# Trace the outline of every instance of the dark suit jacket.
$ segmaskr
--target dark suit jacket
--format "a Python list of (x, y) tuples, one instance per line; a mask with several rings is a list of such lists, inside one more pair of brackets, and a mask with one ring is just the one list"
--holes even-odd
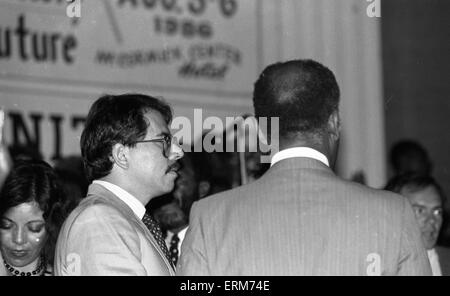
[(442, 274), (444, 276), (450, 276), (450, 248), (448, 248), (440, 246), (436, 246), (435, 249), (438, 255)]
[(423, 246), (418, 226), (409, 202), (404, 197), (388, 192), (376, 190), (340, 179), (326, 166), (317, 160), (306, 158), (290, 158), (277, 163), (255, 182), (196, 202), (191, 210), (190, 225), (183, 244), (177, 275), (386, 275), (432, 275), (426, 251)]

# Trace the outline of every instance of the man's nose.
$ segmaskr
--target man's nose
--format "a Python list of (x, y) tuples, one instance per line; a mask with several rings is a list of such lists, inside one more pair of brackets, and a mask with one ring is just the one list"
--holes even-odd
[(184, 156), (184, 152), (182, 148), (176, 139), (174, 139), (171, 145), (171, 147), (169, 159), (172, 160), (176, 160), (180, 159)]
[(438, 219), (437, 218), (436, 216), (431, 213), (431, 215), (430, 213), (427, 217), (427, 220), (432, 223), (436, 223)]

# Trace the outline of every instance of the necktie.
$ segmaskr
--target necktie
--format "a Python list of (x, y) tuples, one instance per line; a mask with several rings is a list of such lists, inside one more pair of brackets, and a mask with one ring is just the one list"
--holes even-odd
[[(158, 245), (168, 260), (168, 261), (172, 263), (171, 257), (168, 250), (164, 240), (163, 237), (162, 232), (159, 226), (156, 222), (149, 214), (145, 213), (143, 218), (142, 219), (143, 222), (149, 230), (157, 242)], [(171, 268), (174, 268), (173, 264)]]
[(178, 244), (180, 240), (177, 234), (175, 233), (172, 237), (170, 242), (170, 246), (169, 250), (171, 259), (174, 265), (175, 266), (176, 266), (178, 258), (179, 253), (178, 248)]

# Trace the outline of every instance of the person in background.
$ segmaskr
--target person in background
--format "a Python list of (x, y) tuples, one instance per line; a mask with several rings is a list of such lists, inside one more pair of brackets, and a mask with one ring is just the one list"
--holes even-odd
[(427, 251), (433, 274), (437, 276), (441, 275), (450, 276), (450, 249), (441, 246), (437, 246), (437, 242), (440, 232), (443, 220), (443, 206), (446, 200), (441, 188), (437, 182), (431, 176), (412, 174), (407, 174), (395, 177), (389, 181), (385, 189), (394, 192), (398, 193), (408, 198), (414, 210), (416, 219), (420, 228), (423, 242)]
[(416, 141), (412, 140), (401, 140), (394, 144), (391, 149), (390, 154), (390, 164), (393, 171), (393, 175), (397, 176), (405, 174), (411, 174), (411, 173), (419, 175), (431, 175), (432, 169), (432, 163), (425, 148), (420, 144)]
[(0, 194), (0, 248), (3, 259), (1, 264), (5, 267), (7, 275), (18, 276), (32, 276), (51, 275), (56, 240), (61, 226), (71, 209), (71, 205), (65, 197), (62, 188), (54, 171), (50, 165), (43, 161), (35, 160), (22, 160), (17, 162), (6, 179)]
[[(394, 179), (399, 176), (406, 175), (413, 175), (430, 176), (434, 178), (433, 173), (433, 163), (426, 149), (418, 141), (410, 139), (405, 139), (397, 142), (393, 145), (390, 151), (390, 163), (393, 173), (391, 179)], [(450, 204), (446, 203), (443, 208), (443, 220), (439, 237), (438, 242), (440, 245), (450, 247)]]
[(177, 275), (232, 275), (236, 276), (297, 275), (431, 275), (431, 270), (411, 206), (404, 197), (390, 192), (377, 190), (339, 178), (332, 170), (337, 156), (340, 133), (339, 101), (340, 93), (334, 74), (326, 67), (312, 60), (294, 60), (266, 67), (255, 84), (253, 100), (256, 118), (279, 118), (279, 151), (272, 157), (270, 169), (258, 179), (248, 184), (195, 202), (191, 208), (190, 223), (182, 248)]
[(179, 172), (179, 176), (176, 181), (174, 190), (170, 194), (156, 198), (150, 202), (148, 208), (152, 208), (151, 213), (159, 223), (162, 229), (166, 244), (169, 250), (171, 256), (172, 262), (176, 265), (181, 252), (181, 246), (189, 224), (189, 217), (192, 203), (208, 195), (210, 189), (209, 172), (206, 171), (208, 163), (203, 159), (201, 159), (202, 153), (185, 152), (184, 156), (180, 161), (181, 167)]
[(145, 205), (153, 198), (172, 191), (178, 174), (179, 165), (177, 161), (183, 156), (183, 151), (172, 137), (169, 127), (172, 117), (172, 111), (169, 105), (159, 99), (141, 94), (126, 94), (122, 95), (106, 95), (101, 97), (91, 106), (81, 138), (80, 145), (88, 179), (93, 180), (88, 189), (87, 197), (83, 199), (64, 223), (58, 239), (55, 258), (55, 275), (81, 275), (174, 275), (174, 268), (158, 225), (146, 212)]
[(64, 189), (66, 195), (72, 202), (75, 207), (78, 203), (86, 196), (89, 184), (83, 170), (83, 163), (81, 157), (77, 156), (68, 156), (62, 158), (55, 161), (54, 167), (55, 171), (59, 178)]

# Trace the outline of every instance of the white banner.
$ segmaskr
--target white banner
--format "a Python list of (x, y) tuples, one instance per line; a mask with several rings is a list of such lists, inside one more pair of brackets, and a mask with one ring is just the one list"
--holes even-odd
[[(70, 4), (64, 1), (52, 0), (30, 1), (2, 0), (0, 4), (0, 79), (53, 84), (61, 83), (76, 86), (89, 86), (102, 88), (119, 87), (171, 91), (186, 93), (211, 93), (220, 92), (226, 95), (245, 96), (251, 92), (251, 81), (257, 74), (257, 6), (255, 0), (103, 0), (78, 1)], [(78, 5), (80, 17), (75, 14)]]
[[(334, 71), (341, 88), (341, 111), (343, 128), (338, 171), (342, 177), (365, 179), (366, 184), (376, 187), (383, 186), (386, 177), (385, 162), (380, 41), (380, 1), (374, 0), (111, 0), (76, 0), (71, 3), (61, 0), (0, 0), (0, 105), (4, 105), (7, 111), (5, 137), (9, 143), (39, 142), (39, 148), (46, 158), (79, 152), (78, 139), (81, 132), (80, 117), (86, 116), (90, 104), (103, 93), (141, 92), (155, 96), (163, 96), (174, 108), (176, 116), (184, 116), (194, 122), (194, 108), (202, 108), (204, 116), (236, 116), (251, 112), (253, 84), (261, 70), (267, 65), (278, 61), (312, 58), (324, 64)], [(203, 130), (195, 130), (194, 138), (200, 136)], [(76, 17), (78, 3), (80, 16)], [(71, 11), (67, 6), (75, 5)]]

